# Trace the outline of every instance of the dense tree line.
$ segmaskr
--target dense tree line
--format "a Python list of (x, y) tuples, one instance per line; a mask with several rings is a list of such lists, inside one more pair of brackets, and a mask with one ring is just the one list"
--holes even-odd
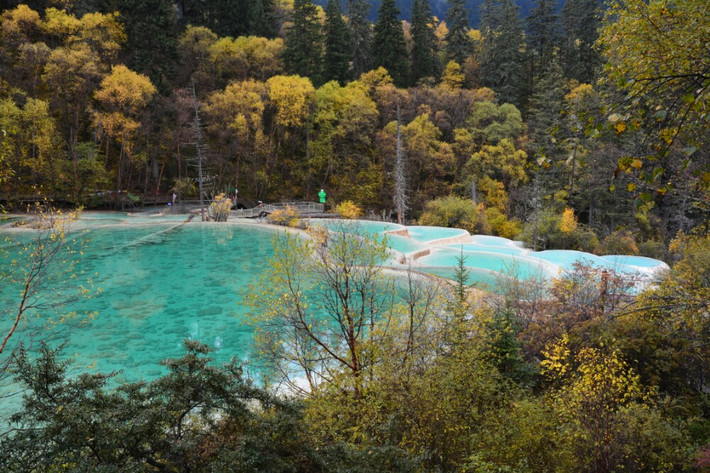
[[(119, 2), (85, 0), (52, 6), (41, 2), (2, 11), (0, 104), (2, 108), (4, 201), (23, 200), (38, 190), (62, 202), (107, 205), (97, 194), (127, 190), (146, 199), (176, 191), (183, 197), (195, 197), (194, 99), (204, 121), (206, 190), (212, 196), (236, 187), (244, 200), (310, 199), (324, 187), (335, 202), (350, 200), (379, 214), (391, 212), (394, 183), (395, 123), (398, 106), (407, 165), (406, 184), (410, 200), (409, 220), (419, 218), (430, 200), (455, 195), (481, 206), (482, 229), (514, 238), (527, 224), (540, 228), (540, 215), (559, 220), (566, 209), (572, 209), (583, 228), (594, 232), (598, 241), (633, 231), (643, 253), (652, 255), (679, 230), (687, 230), (707, 221), (707, 135), (704, 131), (707, 76), (703, 50), (662, 47), (669, 70), (652, 79), (633, 79), (633, 64), (645, 65), (644, 51), (656, 44), (644, 28), (622, 42), (614, 40), (627, 32), (612, 29), (618, 17), (638, 6), (630, 1), (608, 8), (603, 38), (597, 40), (603, 14), (594, 0), (569, 0), (559, 12), (554, 2), (540, 0), (524, 22), (511, 0), (487, 0), (482, 4), (480, 29), (469, 28), (466, 1), (452, 1), (445, 20), (434, 18), (428, 1), (413, 2), (411, 23), (401, 21), (394, 0), (380, 1), (376, 24), (367, 21), (368, 1), (328, 2), (324, 11), (310, 0), (287, 2), (170, 2), (162, 0)], [(706, 22), (705, 13), (694, 0), (684, 1), (688, 19), (653, 10), (678, 35), (699, 45)], [(572, 247), (593, 250), (598, 246), (594, 239), (578, 237)], [(532, 233), (531, 245), (543, 247), (552, 239)], [(612, 67), (602, 74), (601, 65), (606, 59)]]

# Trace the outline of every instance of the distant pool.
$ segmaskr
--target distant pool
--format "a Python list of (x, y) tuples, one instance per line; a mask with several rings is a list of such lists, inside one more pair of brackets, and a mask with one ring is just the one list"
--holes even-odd
[(419, 263), (424, 266), (423, 270), (426, 271), (426, 266), (435, 266), (440, 267), (444, 266), (453, 267), (457, 266), (459, 258), (463, 258), (464, 263), (467, 267), (486, 270), (509, 275), (522, 279), (527, 279), (539, 276), (550, 278), (559, 274), (559, 267), (539, 259), (516, 255), (516, 256), (497, 253), (477, 251), (459, 251), (448, 249), (436, 249), (429, 254), (418, 259)]
[(469, 236), (468, 232), (464, 230), (454, 228), (438, 227), (416, 226), (407, 226), (407, 230), (411, 238), (420, 242), (429, 242), (429, 243), (441, 240)]

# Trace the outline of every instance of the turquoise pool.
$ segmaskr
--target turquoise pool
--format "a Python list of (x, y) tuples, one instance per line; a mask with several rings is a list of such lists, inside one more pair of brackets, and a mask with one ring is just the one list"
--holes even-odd
[(467, 267), (486, 270), (509, 275), (523, 279), (527, 279), (538, 276), (553, 277), (559, 273), (559, 267), (538, 259), (526, 257), (479, 251), (459, 251), (452, 249), (435, 249), (432, 253), (417, 260), (424, 266), (423, 271), (427, 271), (426, 267), (430, 266), (439, 267), (456, 267), (459, 258), (464, 257), (464, 263)]
[[(273, 253), (271, 241), (277, 233), (274, 229), (250, 225), (190, 224), (164, 232), (175, 225), (174, 221), (135, 226), (119, 224), (108, 225), (105, 218), (99, 218), (101, 224), (89, 232), (78, 231), (71, 234), (77, 240), (72, 246), (83, 251), (76, 280), (69, 281), (61, 274), (45, 292), (54, 300), (65, 303), (64, 307), (26, 318), (12, 340), (29, 342), (34, 332), (41, 331), (43, 339), (68, 342), (64, 354), (73, 357), (73, 371), (120, 371), (119, 380), (154, 379), (165, 371), (158, 363), (163, 359), (183, 355), (183, 339), (197, 339), (217, 349), (214, 355), (219, 362), (233, 358), (246, 359), (250, 358), (251, 330), (242, 322), (247, 309), (240, 303), (239, 291), (250, 283), (253, 277), (266, 269), (267, 261)], [(0, 289), (0, 308), (15, 307), (19, 288), (5, 284)], [(0, 253), (0, 264), (4, 271), (10, 267), (9, 259), (19, 247), (6, 247)], [(12, 231), (13, 240), (31, 238), (31, 233)], [(4, 316), (0, 321), (0, 332), (5, 334), (11, 321)], [(69, 310), (77, 312), (76, 316), (55, 324)], [(79, 283), (91, 291), (88, 299), (76, 288)], [(92, 219), (83, 217), (77, 228), (81, 228)], [(10, 402), (0, 401), (0, 410)], [(8, 237), (8, 233), (2, 232), (0, 238)]]
[(606, 255), (601, 257), (618, 265), (624, 265), (633, 266), (641, 268), (656, 268), (661, 267), (665, 264), (658, 260), (641, 256), (619, 255)]
[(498, 246), (473, 243), (463, 243), (461, 244), (450, 244), (445, 246), (448, 248), (462, 250), (466, 252), (487, 252), (506, 255), (517, 255), (522, 256), (531, 252), (526, 249), (514, 246)]
[(468, 232), (465, 230), (453, 228), (417, 226), (407, 226), (407, 230), (411, 238), (420, 242), (434, 242), (438, 240), (469, 236)]
[[(449, 278), (453, 273), (450, 268), (456, 266), (458, 257), (463, 256), (469, 270), (478, 274), (471, 280), (495, 289), (494, 281), (502, 276), (512, 276), (523, 279), (538, 277), (550, 279), (572, 270), (576, 264), (582, 263), (628, 275), (647, 282), (659, 271), (668, 267), (661, 261), (643, 257), (614, 255), (602, 256), (571, 250), (551, 250), (535, 252), (523, 247), (521, 243), (500, 237), (484, 235), (471, 235), (465, 230), (441, 227), (405, 226), (389, 223), (366, 221), (347, 222), (322, 220), (314, 220), (313, 224), (325, 226), (334, 231), (357, 231), (372, 235), (386, 235), (389, 247), (397, 252), (390, 262), (393, 266), (402, 267), (402, 262), (410, 264), (416, 270)], [(405, 260), (395, 255), (405, 255)]]
[[(220, 362), (233, 357), (250, 360), (251, 330), (243, 323), (246, 309), (241, 302), (240, 290), (266, 269), (273, 252), (271, 240), (280, 234), (281, 229), (247, 224), (201, 224), (196, 222), (180, 227), (185, 215), (157, 215), (114, 213), (84, 213), (71, 234), (72, 244), (66, 249), (77, 251), (62, 258), (69, 260), (78, 259), (78, 265), (71, 272), (57, 277), (45, 293), (65, 307), (26, 318), (13, 340), (29, 342), (35, 332), (56, 343), (67, 340), (66, 354), (74, 359), (74, 371), (120, 371), (119, 380), (153, 379), (165, 371), (157, 364), (165, 358), (181, 356), (184, 338), (197, 339), (216, 348), (215, 357)], [(417, 271), (453, 278), (458, 256), (463, 255), (470, 272), (470, 282), (494, 290), (499, 281), (511, 275), (521, 278), (530, 278), (541, 274), (548, 278), (556, 277), (580, 258), (631, 274), (649, 275), (666, 264), (648, 258), (619, 256), (599, 257), (585, 253), (564, 251), (533, 252), (503, 238), (476, 235), (471, 237), (465, 230), (430, 227), (408, 227), (384, 222), (315, 220), (311, 224), (327, 226), (330, 230), (360, 232), (383, 237), (394, 252), (388, 264), (396, 268), (411, 267)], [(0, 269), (12, 272), (11, 260), (23, 264), (23, 256), (16, 254), (34, 233), (4, 224), (0, 230)], [(5, 284), (0, 289), (0, 308), (15, 307), (19, 287)], [(6, 333), (11, 319), (0, 318), (0, 333)], [(69, 310), (76, 311), (76, 316), (55, 324)], [(0, 400), (0, 407), (7, 407), (14, 401)], [(461, 242), (438, 245), (451, 238)], [(81, 293), (81, 287), (87, 289), (91, 297)]]

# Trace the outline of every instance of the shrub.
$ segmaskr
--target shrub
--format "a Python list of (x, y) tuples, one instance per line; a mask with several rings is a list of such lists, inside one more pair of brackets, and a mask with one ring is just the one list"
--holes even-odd
[(668, 253), (666, 245), (663, 242), (655, 240), (650, 240), (643, 242), (638, 245), (640, 255), (664, 261), (668, 259)]
[(221, 222), (226, 222), (228, 218), (231, 209), (232, 203), (230, 199), (223, 193), (216, 195), (214, 202), (211, 203), (209, 207), (209, 214), (214, 221)]
[(521, 231), (521, 224), (516, 220), (510, 220), (497, 208), (485, 208), (485, 214), (487, 219), (494, 234), (505, 238), (514, 239)]
[(362, 215), (362, 210), (351, 201), (347, 200), (337, 205), (336, 212), (342, 217), (346, 219), (356, 219)]
[[(575, 250), (590, 252), (595, 252), (599, 246), (599, 242), (595, 233), (576, 223), (568, 210), (565, 214), (559, 214), (549, 210), (543, 210), (538, 217), (538, 231), (537, 246), (538, 250), (551, 248)], [(525, 224), (517, 238), (525, 242), (527, 246), (534, 247), (534, 241), (535, 223), (533, 219)]]
[(300, 219), (301, 215), (299, 209), (289, 206), (287, 206), (283, 209), (276, 210), (267, 216), (267, 221), (272, 224), (291, 227), (295, 228), (300, 226)]
[(639, 255), (639, 249), (633, 236), (629, 232), (617, 231), (607, 236), (600, 244), (599, 249), (600, 254), (611, 254), (634, 255)]
[(483, 204), (475, 205), (471, 200), (454, 196), (449, 196), (442, 198), (436, 199), (427, 203), (424, 211), (419, 220), (419, 224), (424, 225), (461, 228), (466, 230), (471, 233), (484, 234), (490, 233), (490, 227), (485, 214)]
[(173, 190), (179, 195), (183, 198), (188, 197), (198, 197), (198, 188), (194, 180), (190, 178), (180, 178), (175, 180)]

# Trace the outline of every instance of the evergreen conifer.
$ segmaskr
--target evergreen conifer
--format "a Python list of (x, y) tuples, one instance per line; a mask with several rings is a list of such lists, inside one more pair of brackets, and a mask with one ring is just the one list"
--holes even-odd
[(286, 34), (284, 56), (285, 64), (288, 72), (310, 78), (312, 82), (317, 84), (321, 82), (322, 70), (322, 52), (323, 46), (321, 26), (318, 20), (318, 10), (312, 0), (294, 0), (293, 23)]
[(472, 42), (468, 34), (469, 27), (467, 14), (463, 0), (451, 0), (449, 9), (447, 13), (447, 22), (448, 32), (446, 36), (446, 51), (448, 60), (454, 60), (460, 65), (464, 64), (472, 49)]
[(398, 17), (399, 13), (394, 0), (383, 0), (379, 10), (379, 17), (374, 29), (374, 36), (372, 49), (375, 67), (385, 67), (397, 86), (405, 86), (409, 84), (408, 76), (409, 66), (407, 58), (407, 53), (402, 24)]
[(366, 0), (348, 0), (349, 29), (351, 38), (351, 45), (352, 75), (357, 78), (363, 73), (369, 71), (372, 64), (372, 60), (370, 52), (371, 35), (371, 23), (368, 21), (367, 16), (371, 6)]
[(335, 80), (343, 84), (350, 78), (349, 74), (350, 62), (350, 43), (349, 32), (343, 19), (338, 0), (328, 0), (326, 7), (325, 34), (325, 50), (324, 81)]
[(563, 51), (564, 56), (563, 69), (566, 77), (575, 79), (584, 83), (593, 83), (597, 76), (602, 60), (595, 47), (601, 22), (598, 0), (568, 0), (562, 10), (562, 23), (565, 41)]
[(412, 69), (411, 78), (414, 83), (423, 78), (438, 76), (440, 72), (440, 67), (436, 52), (436, 45), (430, 6), (428, 0), (414, 0), (412, 15), (412, 24), (411, 31), (413, 43), (412, 52)]
[(493, 89), (497, 93), (501, 103), (511, 103), (520, 108), (523, 104), (525, 87), (524, 76), (524, 33), (518, 13), (518, 7), (510, 0), (503, 0), (499, 5), (492, 0), (486, 0), (483, 6), (482, 20), (483, 49), (480, 70), (482, 84)]

